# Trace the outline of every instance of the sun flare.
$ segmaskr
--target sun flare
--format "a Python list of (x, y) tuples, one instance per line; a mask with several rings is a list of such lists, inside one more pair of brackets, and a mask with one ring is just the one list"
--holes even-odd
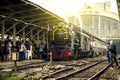
[(118, 13), (117, 12), (116, 0), (29, 0), (39, 5), (52, 12), (53, 12), (53, 13), (58, 15), (66, 20), (66, 22), (68, 22), (67, 17), (70, 16), (77, 16), (78, 14), (77, 10), (83, 9), (85, 5), (85, 4), (96, 3), (102, 2), (109, 1), (112, 3), (111, 6), (111, 11)]

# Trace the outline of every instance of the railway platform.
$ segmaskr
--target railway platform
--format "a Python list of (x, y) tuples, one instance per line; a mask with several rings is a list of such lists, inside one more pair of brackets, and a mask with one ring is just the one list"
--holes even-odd
[[(15, 62), (17, 63), (17, 66), (22, 66), (30, 64), (41, 63), (45, 62), (43, 61), (45, 60), (36, 59), (32, 59), (34, 60), (29, 60), (19, 61)], [(1, 69), (5, 68), (14, 67), (14, 61), (8, 61), (6, 62), (0, 62), (0, 67)]]

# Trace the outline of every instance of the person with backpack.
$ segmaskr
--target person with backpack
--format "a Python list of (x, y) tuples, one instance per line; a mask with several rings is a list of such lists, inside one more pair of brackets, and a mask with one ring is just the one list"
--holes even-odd
[(25, 54), (26, 48), (24, 44), (24, 41), (22, 41), (19, 47), (19, 60), (21, 61), (25, 60)]
[(110, 70), (111, 69), (113, 69), (113, 60), (116, 64), (116, 66), (118, 66), (118, 62), (116, 57), (117, 55), (116, 49), (116, 45), (112, 43), (114, 42), (113, 41), (110, 41), (110, 43), (108, 47), (109, 51), (109, 59), (111, 66)]
[(8, 35), (6, 39), (4, 42), (4, 53), (3, 51), (4, 55), (3, 53), (4, 61), (8, 61), (9, 59), (9, 55), (11, 51), (11, 44), (10, 43), (11, 41)]
[(45, 54), (44, 51), (45, 46), (42, 42), (39, 47), (39, 49), (40, 59), (43, 59)]

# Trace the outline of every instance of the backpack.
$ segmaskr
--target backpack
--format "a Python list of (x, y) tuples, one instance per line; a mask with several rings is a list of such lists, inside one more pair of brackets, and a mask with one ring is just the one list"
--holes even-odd
[(116, 54), (116, 45), (114, 44), (112, 45), (111, 46), (110, 50), (111, 52)]

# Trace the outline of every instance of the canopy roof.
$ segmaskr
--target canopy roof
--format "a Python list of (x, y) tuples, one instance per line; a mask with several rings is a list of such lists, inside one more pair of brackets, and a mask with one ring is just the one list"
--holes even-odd
[(27, 33), (31, 30), (33, 30), (33, 34), (34, 34), (38, 31), (36, 30), (41, 30), (41, 34), (42, 33), (46, 32), (45, 28), (46, 30), (49, 24), (49, 26), (56, 25), (59, 23), (64, 22), (64, 21), (65, 20), (60, 17), (54, 14), (47, 10), (46, 10), (40, 6), (33, 3), (29, 1), (25, 0), (1, 0), (0, 3), (0, 23), (1, 25), (4, 21), (5, 30), (6, 29), (8, 30), (4, 32), (7, 34), (12, 34), (12, 28), (10, 29), (11, 26), (16, 25), (16, 31), (19, 31), (20, 34), (20, 29), (24, 29), (22, 28), (24, 27), (26, 33)]
[[(1, 0), (0, 3), (0, 27), (3, 26), (4, 26), (5, 30), (4, 33), (6, 34), (13, 35), (13, 28), (15, 25), (16, 33), (15, 35), (23, 36), (23, 32), (21, 31), (25, 30), (25, 37), (30, 37), (30, 34), (32, 30), (32, 34), (34, 37), (34, 42), (36, 39), (39, 32), (40, 37), (41, 36), (46, 33), (47, 33), (47, 30), (48, 26), (58, 25), (60, 23), (65, 23), (65, 20), (62, 18), (58, 16), (47, 10), (46, 10), (40, 6), (33, 3), (27, 0)], [(92, 36), (97, 39), (98, 39), (98, 38), (91, 34), (90, 34), (87, 32), (83, 30), (82, 31), (82, 32), (90, 36)], [(0, 32), (3, 32), (2, 28), (0, 28)], [(72, 24), (74, 23), (70, 23), (68, 24)], [(77, 25), (76, 27), (78, 27)], [(120, 3), (119, 4), (120, 6)]]

